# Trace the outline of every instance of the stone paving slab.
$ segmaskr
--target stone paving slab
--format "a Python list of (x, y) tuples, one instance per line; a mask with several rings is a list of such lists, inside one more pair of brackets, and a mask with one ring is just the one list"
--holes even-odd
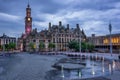
[(112, 80), (120, 80), (120, 71), (114, 71), (112, 75), (110, 76), (106, 76), (106, 78), (108, 78)]
[(104, 77), (95, 77), (97, 78), (92, 78), (80, 79), (72, 79), (75, 80), (112, 80)]

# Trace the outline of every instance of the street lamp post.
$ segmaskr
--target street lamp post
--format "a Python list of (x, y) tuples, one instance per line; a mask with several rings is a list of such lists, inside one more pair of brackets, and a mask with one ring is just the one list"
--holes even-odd
[(84, 39), (85, 44), (86, 42), (85, 47), (85, 51), (87, 54), (87, 39)]
[(109, 26), (110, 38), (110, 53), (112, 57), (112, 42), (111, 37), (112, 27), (110, 22)]
[[(5, 41), (3, 41), (3, 54), (5, 50)], [(3, 38), (3, 40), (4, 40), (4, 39)]]
[(56, 50), (55, 50), (57, 53), (57, 32), (56, 30), (55, 36), (56, 48)]
[(79, 28), (79, 24), (76, 24), (78, 32), (77, 31), (78, 38), (79, 50), (80, 54), (81, 52), (81, 29)]
[(79, 36), (80, 36), (79, 41), (80, 39), (79, 43), (80, 49), (80, 54), (81, 52), (81, 32), (78, 33), (80, 33)]
[(3, 34), (3, 54), (5, 50), (5, 36), (4, 35), (6, 34)]

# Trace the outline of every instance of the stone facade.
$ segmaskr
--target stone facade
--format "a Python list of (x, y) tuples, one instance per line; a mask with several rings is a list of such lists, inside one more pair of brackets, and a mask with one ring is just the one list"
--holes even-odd
[(68, 43), (69, 42), (73, 40), (75, 40), (79, 42), (81, 38), (81, 42), (82, 41), (86, 38), (86, 35), (85, 35), (83, 30), (80, 29), (79, 24), (76, 24), (76, 28), (70, 28), (68, 23), (67, 26), (68, 27), (63, 26), (61, 21), (60, 20), (59, 25), (52, 25), (52, 27), (50, 22), (49, 25), (49, 29), (48, 30), (51, 35), (52, 36), (51, 41), (52, 42), (56, 45), (56, 49), (55, 47), (56, 51), (58, 50), (59, 51), (66, 51), (67, 50), (68, 52), (69, 48), (67, 47)]
[(4, 35), (0, 37), (0, 45), (2, 46), (6, 44), (13, 43), (17, 44), (16, 43), (16, 38), (14, 37), (10, 37), (4, 34), (2, 34)]
[(32, 30), (32, 23), (31, 10), (30, 5), (28, 3), (26, 10), (25, 25), (25, 34), (28, 35)]
[(10, 37), (4, 34), (2, 34), (4, 35), (0, 37), (0, 45), (7, 44), (11, 43), (11, 42), (16, 44), (16, 38), (14, 37)]
[(61, 20), (58, 25), (51, 25), (51, 23), (49, 23), (48, 28), (47, 30), (43, 30), (39, 32), (38, 33), (37, 29), (33, 29), (32, 31), (32, 24), (31, 9), (29, 5), (29, 3), (26, 9), (25, 25), (25, 34), (21, 34), (23, 35), (19, 38), (18, 39), (17, 43), (18, 43), (17, 45), (19, 50), (24, 51), (31, 51), (30, 43), (31, 45), (31, 42), (33, 46), (31, 47), (34, 48), (35, 51), (39, 51), (40, 48), (39, 47), (40, 42), (42, 42), (44, 45), (44, 49), (43, 47), (42, 51), (50, 51), (49, 46), (48, 48), (49, 44), (50, 43), (51, 43), (55, 45), (55, 48), (51, 49), (54, 51), (66, 51), (70, 49), (67, 47), (68, 43), (69, 42), (73, 40), (77, 40), (78, 42), (83, 41), (86, 37), (86, 36), (83, 30), (80, 29), (79, 24), (76, 24), (76, 28), (70, 28), (68, 23), (66, 28), (64, 25), (63, 26)]
[(81, 42), (82, 41), (86, 38), (86, 36), (83, 30), (80, 29), (79, 24), (76, 24), (76, 28), (69, 28), (69, 24), (67, 24), (67, 27), (63, 26), (61, 21), (60, 20), (59, 25), (51, 25), (51, 23), (49, 23), (49, 28), (47, 30), (43, 30), (39, 32), (37, 32), (37, 29), (33, 29), (33, 31), (28, 35), (27, 36), (24, 40), (25, 40), (25, 43), (19, 39), (19, 43), (20, 41), (25, 44), (21, 44), (21, 46), (23, 45), (22, 49), (24, 47), (26, 51), (30, 51), (30, 47), (29, 45), (30, 43), (34, 43), (35, 49), (35, 51), (39, 51), (39, 46), (40, 42), (43, 42), (45, 46), (45, 48), (41, 51), (50, 51), (49, 46), (48, 48), (49, 43), (51, 43), (55, 44), (55, 49), (54, 47), (53, 51), (68, 51), (69, 49), (67, 46), (69, 41), (75, 40), (79, 42), (81, 38)]

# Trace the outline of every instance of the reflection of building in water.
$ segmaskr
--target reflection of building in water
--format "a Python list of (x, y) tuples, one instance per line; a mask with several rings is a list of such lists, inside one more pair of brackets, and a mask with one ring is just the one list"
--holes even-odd
[[(88, 37), (89, 42), (95, 45), (95, 47), (97, 50), (102, 51), (109, 52), (110, 46), (110, 35), (99, 36), (95, 36), (95, 34), (92, 34), (92, 37)], [(116, 34), (111, 34), (111, 38), (112, 37), (111, 39), (112, 43), (113, 52), (119, 52), (120, 50), (120, 33)]]

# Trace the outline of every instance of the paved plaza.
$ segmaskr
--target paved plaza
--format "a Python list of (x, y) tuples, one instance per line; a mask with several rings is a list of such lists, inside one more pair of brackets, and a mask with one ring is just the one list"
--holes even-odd
[(55, 63), (56, 59), (58, 59), (64, 56), (42, 56), (34, 54), (24, 54), (20, 53), (22, 54), (11, 55), (10, 57), (4, 57), (0, 56), (0, 80), (47, 80), (43, 78), (45, 77), (43, 76), (46, 76), (46, 72), (50, 70), (51, 70), (52, 67), (51, 66)]
[[(53, 69), (51, 66), (57, 61), (61, 59), (61, 58), (65, 58), (68, 57), (64, 55), (69, 54), (67, 53), (66, 53), (62, 55), (48, 55), (32, 54), (21, 53), (17, 54), (13, 54), (9, 56), (0, 56), (0, 80), (53, 80), (51, 79), (46, 79), (45, 76), (49, 76), (51, 75), (46, 75), (46, 72)], [(90, 55), (99, 57), (104, 56), (104, 58), (111, 60), (116, 60), (115, 65), (115, 69), (111, 75), (98, 77), (93, 78), (79, 79), (71, 79), (72, 80), (119, 80), (120, 78), (120, 62), (118, 58), (118, 54), (114, 54), (113, 53), (112, 58), (110, 54), (96, 53), (91, 54), (91, 53), (68, 53), (70, 54), (77, 54), (86, 55), (90, 56)], [(65, 78), (63, 79), (66, 80), (71, 80), (66, 78)], [(62, 80), (61, 77), (60, 79), (56, 79), (58, 80)], [(55, 78), (54, 80), (56, 80)]]

